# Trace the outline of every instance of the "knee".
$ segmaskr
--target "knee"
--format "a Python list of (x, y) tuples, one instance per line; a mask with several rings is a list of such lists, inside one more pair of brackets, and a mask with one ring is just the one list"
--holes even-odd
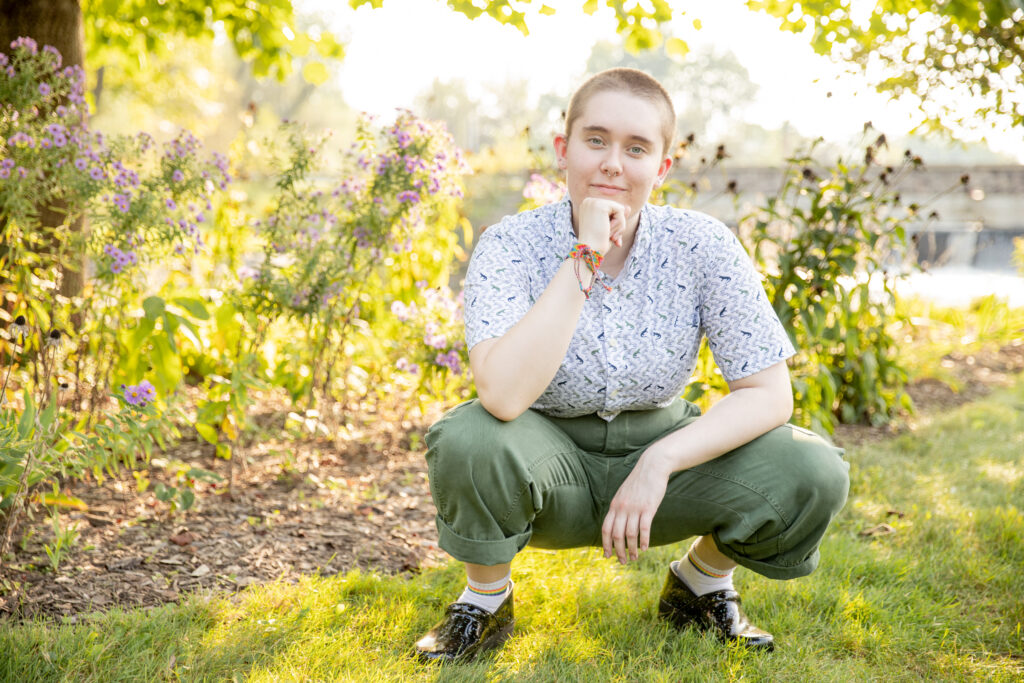
[(477, 400), (455, 407), (430, 428), (425, 439), (428, 449), (426, 455), (431, 489), (437, 502), (450, 497), (450, 493), (470, 488), (475, 489), (483, 486), (500, 472), (508, 472), (514, 469), (511, 464), (513, 450), (508, 447), (514, 439), (514, 422), (502, 422), (488, 413)]
[(799, 473), (798, 490), (798, 497), (830, 517), (834, 517), (845, 504), (849, 488), (849, 465), (841, 456), (841, 450), (829, 444), (819, 436), (802, 432), (794, 432), (792, 457), (798, 461), (792, 471)]

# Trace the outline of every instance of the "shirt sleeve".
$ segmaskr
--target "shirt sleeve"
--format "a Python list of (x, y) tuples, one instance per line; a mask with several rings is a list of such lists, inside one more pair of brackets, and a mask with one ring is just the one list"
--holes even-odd
[(464, 306), (465, 330), (467, 349), (471, 349), (481, 341), (502, 336), (523, 317), (530, 308), (529, 293), (529, 277), (524, 266), (524, 259), (514, 239), (502, 232), (500, 224), (483, 232), (474, 249), (467, 272), (464, 288)]
[(723, 224), (716, 220), (711, 239), (705, 242), (707, 247), (700, 309), (701, 325), (717, 364), (727, 382), (732, 381), (754, 374), (794, 355), (795, 349), (766, 295), (761, 279), (744, 248), (734, 234)]

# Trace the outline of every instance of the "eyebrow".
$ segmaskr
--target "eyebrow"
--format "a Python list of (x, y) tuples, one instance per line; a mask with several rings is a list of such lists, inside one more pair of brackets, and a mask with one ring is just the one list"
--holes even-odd
[[(582, 130), (583, 134), (594, 133), (602, 133), (606, 135), (610, 134), (610, 132), (606, 127), (593, 125), (591, 126), (584, 126)], [(654, 144), (652, 140), (642, 136), (633, 134), (629, 136), (629, 140), (649, 145)]]

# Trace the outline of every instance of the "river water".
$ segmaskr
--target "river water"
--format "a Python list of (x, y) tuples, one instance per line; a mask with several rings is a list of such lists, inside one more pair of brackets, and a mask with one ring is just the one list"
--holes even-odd
[(1012, 307), (1024, 307), (1024, 278), (1020, 274), (1005, 270), (987, 270), (963, 266), (950, 266), (931, 269), (927, 272), (915, 273), (903, 279), (897, 286), (897, 293), (912, 295), (946, 306), (963, 307), (981, 297), (993, 294), (1009, 302)]

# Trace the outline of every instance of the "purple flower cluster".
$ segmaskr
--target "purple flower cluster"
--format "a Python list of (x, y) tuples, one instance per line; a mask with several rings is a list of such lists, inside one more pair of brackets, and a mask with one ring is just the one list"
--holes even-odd
[(562, 182), (553, 182), (542, 175), (537, 173), (532, 173), (522, 193), (525, 199), (533, 200), (537, 205), (542, 205), (559, 202), (567, 190)]
[(108, 243), (103, 250), (104, 254), (112, 259), (110, 266), (111, 272), (116, 274), (122, 272), (126, 266), (137, 264), (137, 255), (135, 251), (122, 251), (117, 247)]
[(14, 160), (8, 157), (0, 160), (0, 179), (6, 179), (10, 177), (13, 171), (19, 175), (19, 177), (24, 177), (26, 174), (26, 170), (21, 167), (16, 167), (16, 164)]
[(439, 366), (449, 368), (454, 374), (461, 374), (462, 370), (460, 354), (454, 349), (446, 353), (438, 353), (435, 357), (434, 362)]
[(143, 380), (137, 385), (120, 385), (125, 399), (131, 406), (144, 407), (155, 398), (156, 392), (152, 384), (147, 380)]
[(420, 369), (419, 365), (410, 361), (407, 358), (403, 357), (396, 362), (396, 367), (399, 371), (406, 372), (413, 375), (418, 374)]
[(31, 55), (36, 55), (38, 52), (38, 44), (32, 38), (23, 36), (16, 39), (10, 45), (10, 49), (17, 51), (19, 48)]

